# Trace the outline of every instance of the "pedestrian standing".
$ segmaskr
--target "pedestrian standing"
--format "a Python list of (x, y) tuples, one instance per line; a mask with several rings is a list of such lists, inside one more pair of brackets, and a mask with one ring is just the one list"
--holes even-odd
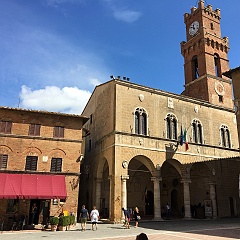
[(92, 230), (94, 230), (94, 225), (96, 230), (97, 230), (97, 225), (99, 217), (99, 212), (96, 208), (96, 206), (93, 206), (93, 210), (91, 211), (90, 216), (92, 224)]
[(89, 214), (87, 208), (86, 210), (85, 205), (82, 205), (82, 209), (81, 209), (79, 218), (81, 222), (82, 231), (85, 231), (86, 229), (86, 224), (88, 217), (89, 219)]
[(170, 216), (170, 206), (167, 202), (166, 207), (166, 214), (167, 220)]
[(33, 203), (31, 210), (31, 224), (34, 225), (35, 224), (35, 220), (37, 212), (37, 207), (36, 203)]
[(136, 227), (138, 227), (139, 223), (139, 222), (141, 218), (138, 207), (135, 207), (134, 212), (135, 226)]

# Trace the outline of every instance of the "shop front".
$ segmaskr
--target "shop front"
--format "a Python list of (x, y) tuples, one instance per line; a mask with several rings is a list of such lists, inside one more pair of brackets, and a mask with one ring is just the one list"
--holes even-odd
[(0, 224), (1, 230), (17, 230), (31, 228), (40, 223), (44, 225), (51, 214), (51, 206), (54, 202), (66, 199), (67, 195), (65, 180), (65, 175), (58, 175), (24, 174), (0, 173)]

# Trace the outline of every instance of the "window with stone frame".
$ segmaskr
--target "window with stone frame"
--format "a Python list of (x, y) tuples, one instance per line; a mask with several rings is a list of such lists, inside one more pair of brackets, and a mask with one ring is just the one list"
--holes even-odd
[(227, 148), (231, 148), (230, 132), (227, 126), (226, 125), (222, 125), (220, 128), (221, 144), (222, 146)]
[(135, 111), (135, 134), (138, 134), (147, 135), (147, 115), (145, 110), (141, 108), (137, 108)]
[(54, 129), (54, 133), (53, 134), (54, 138), (64, 138), (64, 127), (60, 126), (55, 126)]
[(177, 140), (177, 121), (176, 117), (172, 114), (168, 114), (166, 118), (166, 129), (167, 127), (166, 132), (166, 137), (169, 139)]
[(194, 80), (198, 78), (199, 78), (199, 73), (198, 60), (197, 56), (194, 56), (192, 59), (192, 80)]
[(10, 121), (0, 121), (0, 133), (4, 133), (11, 134), (12, 126), (12, 122)]
[(29, 135), (34, 136), (40, 136), (40, 131), (41, 125), (39, 124), (30, 124), (29, 129)]
[(25, 170), (34, 171), (38, 170), (37, 169), (38, 156), (27, 156), (26, 159)]
[(192, 125), (192, 129), (193, 141), (194, 143), (203, 144), (203, 129), (202, 125), (199, 120), (195, 120), (197, 119), (193, 120)]
[(0, 154), (0, 169), (7, 169), (8, 157), (8, 155), (6, 154)]
[(53, 172), (61, 172), (62, 170), (62, 158), (54, 158), (54, 156), (51, 160), (51, 167), (50, 171)]

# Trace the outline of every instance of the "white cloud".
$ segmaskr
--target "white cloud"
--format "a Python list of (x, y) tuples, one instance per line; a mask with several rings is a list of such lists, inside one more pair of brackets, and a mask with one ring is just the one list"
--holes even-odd
[(118, 20), (124, 21), (130, 23), (137, 21), (140, 18), (141, 14), (141, 13), (136, 11), (126, 10), (116, 10), (114, 13), (114, 17)]
[(90, 79), (90, 83), (94, 86), (100, 85), (102, 83), (96, 78), (92, 78), (94, 79)]
[(21, 103), (20, 104), (20, 108), (30, 109), (47, 110), (45, 111), (61, 112), (75, 114), (81, 114), (83, 109), (85, 106), (91, 95), (91, 92), (84, 90), (79, 89), (76, 87), (65, 87), (61, 89), (55, 86), (46, 86), (44, 89), (32, 90), (23, 84), (21, 91), (20, 98)]
[(111, 9), (111, 13), (112, 12), (115, 19), (129, 23), (135, 22), (136, 21), (141, 17), (142, 13), (138, 11), (134, 11), (129, 9), (125, 6), (120, 6), (120, 2), (115, 0), (101, 0), (107, 4), (107, 7)]

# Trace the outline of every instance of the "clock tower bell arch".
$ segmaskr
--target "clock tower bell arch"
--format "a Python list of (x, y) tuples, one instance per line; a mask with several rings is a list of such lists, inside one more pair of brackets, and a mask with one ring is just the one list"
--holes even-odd
[(211, 5), (204, 6), (204, 0), (199, 0), (198, 7), (191, 7), (191, 13), (184, 13), (184, 20), (186, 27), (186, 37), (187, 41), (181, 42), (181, 52), (184, 58), (185, 88), (184, 92), (181, 94), (206, 101), (218, 105), (229, 108), (233, 108), (232, 91), (232, 85), (230, 79), (224, 76), (223, 73), (229, 70), (229, 62), (227, 54), (229, 50), (228, 37), (221, 37), (220, 20), (221, 18), (220, 13), (220, 9), (213, 10)]

